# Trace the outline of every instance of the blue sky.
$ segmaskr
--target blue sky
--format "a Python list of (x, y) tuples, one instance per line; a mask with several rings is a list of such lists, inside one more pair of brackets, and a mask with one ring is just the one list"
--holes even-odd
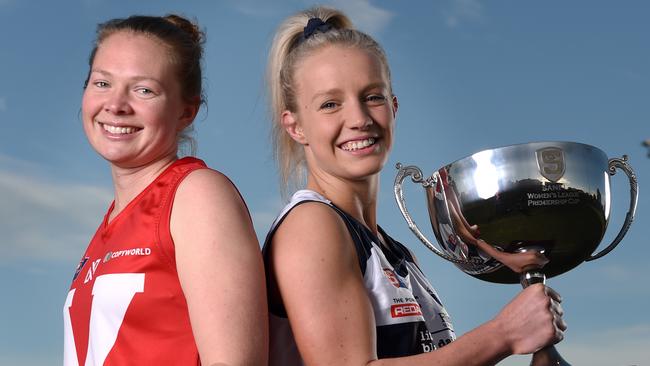
[[(645, 283), (650, 252), (649, 200), (645, 190), (650, 177), (650, 160), (640, 142), (650, 137), (650, 4), (640, 0), (617, 2), (594, 0), (527, 2), (522, 1), (440, 0), (436, 1), (338, 0), (323, 2), (346, 10), (359, 28), (375, 36), (386, 49), (393, 72), (394, 89), (400, 101), (395, 148), (382, 175), (379, 218), (383, 228), (416, 251), (425, 271), (443, 298), (460, 334), (491, 318), (519, 290), (519, 286), (489, 284), (468, 276), (428, 252), (409, 231), (391, 195), (396, 162), (419, 165), (426, 173), (482, 149), (523, 142), (552, 140), (577, 141), (600, 147), (610, 158), (628, 154), (641, 184), (637, 219), (621, 245), (607, 256), (548, 281), (564, 296), (565, 317), (570, 327), (558, 348), (573, 365), (641, 365), (650, 360), (650, 287)], [(174, 11), (197, 19), (207, 32), (205, 71), (208, 106), (195, 122), (199, 156), (234, 180), (249, 204), (260, 239), (282, 205), (269, 143), (269, 129), (263, 76), (266, 54), (275, 27), (286, 15), (315, 3), (303, 0), (144, 1), (74, 0), (63, 2), (20, 0), (0, 0), (0, 231), (3, 237), (0, 243), (0, 365), (58, 365), (62, 359), (62, 306), (75, 266), (112, 198), (109, 167), (87, 144), (79, 121), (80, 99), (96, 23), (136, 13), (160, 15)], [(621, 224), (628, 202), (627, 179), (619, 173), (613, 177), (613, 212), (605, 242), (612, 239)], [(413, 185), (409, 203), (420, 222), (426, 222), (421, 192)], [(527, 364), (526, 358), (514, 358), (501, 365)]]

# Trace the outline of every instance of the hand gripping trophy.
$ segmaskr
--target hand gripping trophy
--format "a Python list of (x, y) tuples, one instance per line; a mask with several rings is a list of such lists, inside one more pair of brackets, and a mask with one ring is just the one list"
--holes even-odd
[[(398, 172), (395, 180), (394, 191), (398, 206), (413, 233), (435, 254), (453, 263), (464, 272), (482, 280), (499, 283), (520, 283), (525, 287), (571, 270), (582, 263), (602, 257), (616, 247), (628, 230), (634, 218), (638, 197), (638, 186), (635, 173), (627, 161), (627, 157), (608, 159), (604, 152), (590, 145), (572, 142), (535, 142), (485, 150), (444, 166), (425, 179), (419, 167), (397, 164)], [(619, 168), (628, 176), (631, 194), (629, 209), (622, 227), (612, 243), (594, 255), (605, 233), (610, 213), (610, 175), (614, 175)], [(435, 245), (424, 236), (407, 210), (402, 188), (403, 181), (408, 176), (424, 188), (431, 223), (438, 245)], [(546, 266), (525, 266), (517, 273), (497, 260), (506, 254), (523, 252), (542, 253), (548, 260)], [(568, 365), (552, 345), (536, 352), (530, 365)]]

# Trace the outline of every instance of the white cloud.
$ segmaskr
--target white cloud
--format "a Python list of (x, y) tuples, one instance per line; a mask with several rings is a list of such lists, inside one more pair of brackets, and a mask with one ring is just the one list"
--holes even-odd
[(612, 262), (607, 264), (601, 265), (598, 269), (601, 274), (602, 278), (605, 278), (609, 281), (617, 282), (622, 283), (627, 283), (641, 277), (637, 277), (646, 273), (644, 269), (630, 267), (622, 263), (613, 264)]
[[(610, 296), (614, 296), (626, 298), (631, 297), (646, 296), (650, 295), (650, 290), (644, 287), (638, 287), (638, 279), (646, 276), (645, 268), (641, 265), (631, 264), (631, 259), (618, 262), (605, 262), (598, 265), (581, 265), (579, 271), (576, 275), (578, 280), (571, 280), (571, 285), (570, 296), (596, 298), (602, 294), (605, 287)], [(581, 286), (577, 284), (590, 278), (598, 279), (599, 286)]]
[(646, 323), (643, 323), (630, 327), (606, 330), (601, 333), (597, 332), (589, 334), (580, 334), (580, 339), (574, 339), (569, 338), (566, 347), (566, 355), (572, 359), (581, 361), (573, 364), (582, 364), (596, 366), (626, 365), (639, 365), (646, 364), (650, 357), (650, 324)]
[(390, 12), (372, 5), (369, 0), (335, 0), (331, 2), (333, 6), (342, 10), (350, 17), (357, 28), (370, 34), (377, 34), (387, 27), (394, 15)]
[(51, 261), (76, 260), (84, 249), (104, 214), (108, 204), (112, 198), (112, 192), (105, 188), (57, 180), (34, 173), (33, 164), (23, 162), (0, 156), (0, 231), (3, 237), (0, 243), (0, 262), (18, 259), (30, 259)]
[(234, 10), (244, 15), (254, 17), (267, 17), (277, 15), (279, 8), (276, 3), (270, 1), (248, 0), (228, 0)]
[(445, 19), (446, 25), (452, 28), (459, 26), (462, 22), (473, 21), (480, 21), (483, 17), (483, 10), (479, 0), (452, 0), (450, 9), (445, 12)]
[[(618, 365), (622, 366), (645, 365), (650, 358), (650, 324), (646, 323), (630, 327), (607, 330), (600, 332), (577, 334), (566, 333), (566, 339), (557, 346), (558, 350), (565, 360), (571, 364), (598, 366), (607, 366)], [(502, 366), (512, 366), (526, 364), (531, 356), (514, 356), (498, 364)]]
[[(369, 0), (331, 0), (328, 5), (342, 10), (350, 17), (357, 28), (372, 35), (382, 31), (389, 23), (393, 16), (393, 14), (386, 10), (372, 5)], [(287, 13), (285, 9), (284, 13), (282, 7), (278, 7), (276, 3), (267, 1), (251, 0), (228, 0), (228, 3), (232, 6), (234, 10), (244, 15), (255, 17), (287, 16), (299, 10), (305, 9), (317, 5), (310, 1), (294, 1), (295, 5), (298, 6), (297, 10)]]
[[(4, 97), (0, 97), (0, 112), (6, 111), (7, 110), (7, 106), (6, 99)], [(0, 2), (2, 1), (3, 0), (0, 0)], [(0, 4), (1, 5), (2, 5), (1, 3)]]
[[(23, 352), (17, 351), (11, 350), (13, 351), (6, 352), (0, 355), (0, 365), (10, 365), (33, 366), (38, 366), (42, 365), (53, 364), (53, 359), (58, 359), (63, 357), (58, 353), (52, 352), (52, 354), (36, 354), (32, 351), (28, 352)], [(2, 4), (2, 0), (0, 0), (0, 5)]]

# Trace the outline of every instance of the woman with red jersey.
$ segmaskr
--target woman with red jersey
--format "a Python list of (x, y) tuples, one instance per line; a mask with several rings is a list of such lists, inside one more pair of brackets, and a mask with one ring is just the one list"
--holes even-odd
[[(300, 365), (491, 365), (512, 354), (532, 353), (563, 338), (564, 325), (558, 294), (541, 284), (533, 285), (524, 290), (493, 319), (456, 339), (451, 321), (431, 283), (426, 279), (412, 253), (378, 226), (376, 216), (379, 176), (393, 144), (394, 119), (399, 105), (392, 91), (389, 67), (383, 50), (371, 37), (354, 29), (346, 16), (337, 10), (319, 7), (302, 12), (285, 20), (277, 31), (271, 50), (268, 72), (276, 151), (284, 182), (306, 178), (306, 188), (296, 192), (271, 228), (264, 247), (270, 314), (270, 364), (287, 366)], [(543, 257), (529, 260), (543, 264)]]
[(236, 188), (223, 174), (210, 169), (198, 158), (177, 158), (179, 142), (192, 123), (202, 103), (201, 66), (203, 35), (196, 25), (181, 16), (169, 15), (164, 17), (133, 16), (125, 19), (115, 19), (99, 25), (96, 43), (90, 57), (90, 68), (83, 96), (82, 109), (83, 126), (90, 144), (110, 164), (114, 186), (114, 200), (79, 264), (64, 306), (64, 365), (262, 365), (266, 363), (267, 324), (262, 260), (248, 211)]

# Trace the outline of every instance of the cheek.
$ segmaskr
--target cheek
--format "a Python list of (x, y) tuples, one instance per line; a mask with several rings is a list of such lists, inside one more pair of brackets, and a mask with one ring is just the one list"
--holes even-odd
[(395, 121), (391, 114), (386, 116), (385, 124), (384, 129), (385, 127), (385, 134), (386, 144), (389, 148), (392, 147), (393, 143), (394, 132), (395, 126)]
[(142, 119), (143, 121), (147, 120), (151, 123), (151, 127), (155, 127), (157, 131), (166, 136), (177, 138), (176, 137), (180, 134), (183, 129), (183, 126), (181, 122), (177, 120), (171, 119), (168, 117), (175, 111), (170, 111), (166, 113), (152, 113), (148, 115), (142, 114)]
[(96, 114), (98, 102), (96, 98), (92, 96), (85, 92), (82, 98), (81, 113), (84, 123), (87, 123), (91, 121), (94, 114)]
[(309, 142), (313, 145), (319, 146), (321, 148), (325, 149), (330, 150), (337, 140), (338, 134), (338, 130), (334, 126), (328, 125), (323, 126), (319, 126), (318, 128), (312, 128), (310, 131)]
[(83, 97), (82, 101), (81, 112), (81, 120), (83, 129), (87, 137), (90, 137), (90, 135), (92, 123), (93, 117), (92, 119), (92, 114), (90, 111), (90, 104), (89, 104), (87, 99)]

